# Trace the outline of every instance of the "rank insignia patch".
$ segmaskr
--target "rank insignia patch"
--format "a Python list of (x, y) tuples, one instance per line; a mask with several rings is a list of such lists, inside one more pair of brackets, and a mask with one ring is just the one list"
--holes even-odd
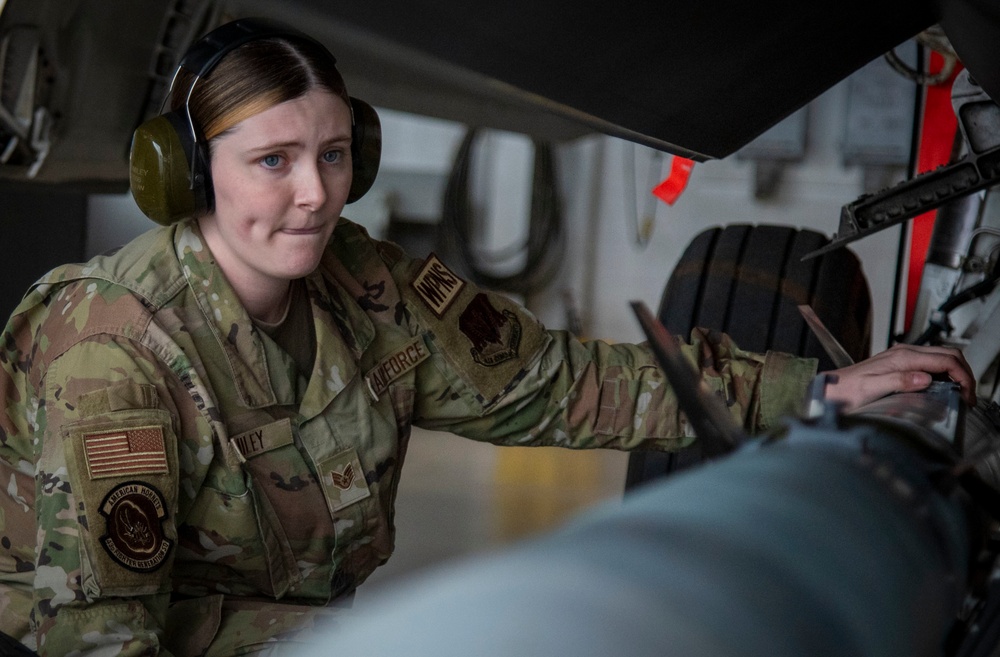
[(438, 318), (442, 318), (447, 310), (455, 300), (466, 283), (449, 269), (432, 253), (427, 258), (424, 264), (411, 284), (419, 297)]
[(142, 572), (154, 571), (163, 565), (174, 543), (164, 535), (163, 524), (167, 514), (162, 494), (154, 487), (143, 482), (131, 481), (117, 486), (106, 495), (99, 508), (100, 514), (106, 519), (106, 532), (100, 539), (100, 544), (114, 561), (131, 571)]
[(517, 357), (521, 338), (521, 324), (515, 314), (508, 310), (498, 311), (490, 302), (486, 294), (480, 292), (473, 299), (459, 317), (459, 328), (472, 344), (470, 351), (474, 361), (480, 365), (492, 367)]
[(335, 512), (354, 503), (369, 497), (370, 493), (362, 466), (355, 450), (351, 449), (325, 460), (318, 465), (322, 487), (331, 512)]
[(141, 474), (168, 474), (167, 458), (162, 427), (158, 426), (143, 427), (88, 433), (83, 435), (84, 450), (89, 474), (91, 479)]
[(333, 486), (343, 491), (349, 490), (353, 485), (356, 474), (352, 464), (348, 463), (341, 471), (332, 470), (330, 474)]

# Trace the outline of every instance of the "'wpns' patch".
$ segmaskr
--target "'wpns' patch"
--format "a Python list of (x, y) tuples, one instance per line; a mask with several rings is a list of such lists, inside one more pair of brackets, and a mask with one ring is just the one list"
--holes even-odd
[(458, 296), (466, 283), (449, 269), (432, 253), (427, 258), (424, 264), (411, 284), (420, 298), (438, 318), (442, 318), (447, 310)]
[(127, 569), (138, 572), (150, 572), (162, 567), (174, 543), (164, 535), (163, 523), (167, 515), (162, 494), (154, 486), (138, 481), (130, 481), (117, 486), (106, 495), (99, 508), (100, 514), (106, 519), (106, 532), (100, 539), (100, 543), (112, 559)]

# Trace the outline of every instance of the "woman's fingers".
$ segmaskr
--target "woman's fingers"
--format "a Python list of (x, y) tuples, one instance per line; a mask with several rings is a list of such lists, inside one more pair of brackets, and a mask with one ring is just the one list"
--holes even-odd
[(945, 376), (960, 385), (963, 397), (969, 405), (976, 405), (975, 380), (970, 367), (959, 350), (947, 347), (931, 347), (907, 345), (897, 345), (857, 364), (830, 372), (837, 376), (837, 382), (828, 384), (826, 392), (828, 398), (846, 403), (850, 409), (895, 392), (910, 392), (922, 390), (928, 387), (933, 379), (932, 375)]

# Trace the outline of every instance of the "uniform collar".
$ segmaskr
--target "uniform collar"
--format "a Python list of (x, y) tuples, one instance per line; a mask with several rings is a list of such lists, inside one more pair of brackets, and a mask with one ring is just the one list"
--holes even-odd
[(349, 290), (345, 290), (336, 279), (329, 276), (330, 268), (338, 266), (335, 257), (328, 251), (320, 268), (306, 278), (308, 294), (311, 302), (317, 343), (314, 369), (299, 411), (305, 420), (320, 413), (336, 395), (345, 389), (352, 379), (359, 375), (359, 360), (374, 339), (375, 332), (373, 324), (355, 300)]
[(241, 403), (250, 409), (276, 404), (275, 393), (270, 383), (264, 347), (256, 332), (248, 315), (239, 302), (234, 291), (217, 265), (195, 220), (187, 220), (178, 226), (175, 235), (175, 251), (185, 277), (197, 303), (213, 335), (226, 355), (233, 382)]
[[(265, 346), (251, 320), (211, 254), (196, 221), (188, 220), (179, 225), (175, 233), (175, 250), (188, 284), (215, 338), (226, 355), (235, 388), (242, 404), (249, 408), (259, 408), (277, 404), (295, 403), (289, 399), (279, 399), (271, 382)], [(349, 290), (342, 289), (337, 273), (343, 269), (328, 250), (320, 269), (306, 277), (308, 295), (311, 303), (317, 343), (315, 366), (299, 410), (306, 419), (320, 413), (329, 403), (359, 372), (358, 360), (374, 339), (374, 327)]]

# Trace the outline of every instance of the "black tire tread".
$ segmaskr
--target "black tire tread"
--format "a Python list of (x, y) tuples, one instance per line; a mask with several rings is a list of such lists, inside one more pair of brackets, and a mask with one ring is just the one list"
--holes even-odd
[[(808, 303), (855, 361), (869, 357), (871, 338), (871, 300), (868, 285), (856, 255), (843, 248), (803, 262), (803, 256), (830, 242), (828, 237), (816, 231), (785, 226), (738, 224), (709, 228), (697, 235), (682, 255), (670, 277), (660, 301), (659, 319), (670, 332), (685, 340), (695, 326), (727, 332), (741, 348), (760, 352), (772, 350), (819, 359), (819, 370), (834, 369), (834, 365), (799, 312), (798, 305)], [(672, 453), (639, 450), (630, 454), (626, 489), (703, 460), (698, 445)]]

